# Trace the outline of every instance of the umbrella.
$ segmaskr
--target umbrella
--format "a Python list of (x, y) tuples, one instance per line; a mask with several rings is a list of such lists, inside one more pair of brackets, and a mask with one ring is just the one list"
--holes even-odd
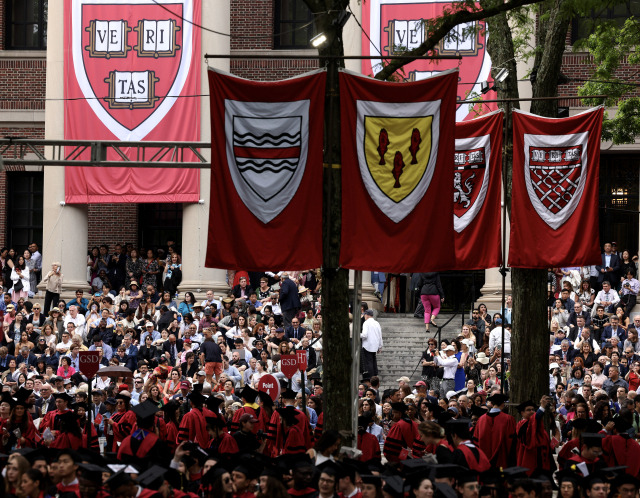
[(110, 377), (133, 377), (133, 372), (129, 369), (125, 367), (121, 366), (109, 366), (111, 367), (106, 367), (99, 370), (96, 375), (102, 375), (106, 374)]

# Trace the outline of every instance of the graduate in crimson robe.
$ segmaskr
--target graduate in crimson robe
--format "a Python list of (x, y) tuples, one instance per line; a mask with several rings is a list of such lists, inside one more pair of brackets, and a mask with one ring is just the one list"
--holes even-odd
[(70, 410), (69, 406), (73, 401), (70, 395), (66, 393), (58, 393), (54, 394), (56, 405), (56, 409), (46, 413), (38, 427), (38, 431), (41, 435), (47, 427), (52, 431), (58, 431), (60, 428), (60, 416)]
[(208, 449), (211, 454), (216, 454), (221, 456), (228, 455), (226, 456), (238, 454), (239, 450), (236, 440), (227, 432), (227, 427), (226, 422), (220, 414), (215, 416), (206, 418), (206, 426), (210, 439), (210, 443)]
[(630, 427), (627, 421), (620, 417), (615, 417), (614, 422), (613, 435), (607, 435), (602, 442), (602, 459), (606, 462), (606, 467), (621, 466), (626, 466), (625, 472), (635, 477), (640, 476), (640, 445), (633, 439), (629, 435), (628, 431)]
[(147, 400), (132, 408), (136, 416), (136, 426), (132, 433), (123, 440), (121, 444), (117, 455), (118, 459), (124, 462), (133, 464), (140, 461), (150, 461), (159, 465), (168, 465), (171, 455), (165, 442), (154, 432), (156, 421), (156, 414), (159, 410), (158, 406), (149, 400)]
[[(20, 449), (25, 448), (34, 448), (36, 444), (37, 434), (35, 426), (30, 416), (27, 411), (27, 399), (33, 391), (20, 388), (17, 394), (17, 401), (9, 400), (10, 396), (2, 399), (12, 405), (10, 416), (3, 428), (0, 431), (4, 452), (10, 453), (12, 448)], [(19, 430), (20, 436), (15, 435), (17, 430)], [(24, 390), (24, 393), (19, 392)]]
[(111, 476), (106, 482), (112, 496), (122, 496), (142, 498), (150, 498), (158, 495), (158, 491), (143, 488), (135, 483), (129, 474), (125, 473), (123, 469)]
[(276, 412), (280, 417), (280, 424), (282, 428), (282, 446), (280, 452), (281, 455), (304, 455), (309, 448), (306, 445), (304, 435), (298, 424), (298, 415), (299, 411), (293, 406), (287, 406), (282, 408), (278, 408)]
[(188, 441), (197, 443), (202, 449), (208, 449), (210, 442), (210, 438), (206, 428), (206, 424), (205, 417), (203, 413), (203, 406), (206, 398), (198, 391), (193, 391), (187, 396), (190, 402), (191, 408), (182, 418), (179, 426), (178, 433), (177, 444)]
[(257, 434), (258, 430), (263, 430), (260, 417), (259, 418), (260, 408), (256, 401), (258, 396), (258, 392), (246, 384), (239, 396), (244, 400), (244, 405), (235, 412), (230, 425), (230, 432), (234, 433), (241, 429), (239, 422), (241, 415), (248, 414), (259, 421), (254, 424), (253, 433)]
[(516, 424), (517, 442), (517, 466), (530, 469), (526, 474), (531, 475), (536, 469), (541, 470), (548, 471), (552, 470), (550, 440), (549, 434), (546, 431), (543, 422), (543, 418), (544, 412), (548, 407), (552, 400), (549, 396), (542, 396), (540, 407), (537, 411), (534, 401), (528, 400), (520, 404), (517, 408), (523, 418)]
[(113, 431), (113, 440), (112, 451), (117, 453), (119, 446), (125, 438), (131, 434), (134, 425), (136, 421), (135, 413), (130, 408), (131, 397), (129, 392), (125, 390), (119, 393), (116, 397), (116, 413), (113, 414), (110, 419), (105, 419), (105, 424), (110, 425)]
[(406, 459), (409, 453), (409, 449), (413, 449), (413, 456), (417, 458), (421, 457), (424, 452), (425, 447), (419, 435), (417, 423), (405, 417), (407, 406), (403, 403), (391, 403), (394, 418), (400, 417), (393, 425), (387, 435), (383, 449), (383, 453), (389, 462), (395, 462)]
[(371, 421), (371, 417), (362, 416), (358, 416), (358, 426), (357, 449), (361, 450), (362, 454), (359, 458), (360, 461), (366, 462), (370, 460), (374, 460), (381, 461), (381, 456), (380, 445), (378, 439), (372, 434), (365, 431)]
[(452, 419), (447, 422), (445, 428), (455, 448), (453, 452), (453, 463), (469, 469), (479, 473), (486, 472), (492, 467), (487, 456), (481, 449), (471, 442), (470, 419)]
[(491, 403), (492, 407), (489, 412), (481, 416), (476, 423), (474, 430), (474, 440), (479, 448), (485, 453), (493, 467), (509, 467), (509, 463), (514, 461), (515, 457), (515, 446), (516, 426), (515, 419), (511, 416), (503, 412), (508, 397), (500, 393), (496, 393), (486, 399)]
[[(295, 410), (296, 422), (297, 427), (299, 428), (304, 440), (304, 444), (307, 450), (312, 447), (311, 435), (309, 421), (305, 413), (293, 407), (296, 394), (292, 389), (285, 389), (281, 396), (284, 407), (290, 406)], [(274, 412), (271, 418), (268, 428), (271, 432), (269, 436), (273, 444), (273, 449), (272, 456), (277, 456), (281, 454), (284, 446), (283, 428), (281, 422), (281, 417), (279, 413)]]
[(55, 439), (49, 444), (49, 448), (79, 450), (83, 445), (82, 432), (78, 423), (78, 416), (72, 411), (68, 411), (58, 416), (59, 428), (55, 435)]

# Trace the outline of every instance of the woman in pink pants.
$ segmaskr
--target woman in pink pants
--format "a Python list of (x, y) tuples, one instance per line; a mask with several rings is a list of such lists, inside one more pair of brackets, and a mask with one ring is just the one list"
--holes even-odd
[(426, 273), (421, 273), (418, 280), (418, 287), (420, 288), (421, 300), (424, 307), (424, 318), (426, 330), (429, 331), (430, 324), (436, 325), (435, 320), (440, 310), (441, 303), (444, 299), (444, 294), (438, 272), (428, 272)]

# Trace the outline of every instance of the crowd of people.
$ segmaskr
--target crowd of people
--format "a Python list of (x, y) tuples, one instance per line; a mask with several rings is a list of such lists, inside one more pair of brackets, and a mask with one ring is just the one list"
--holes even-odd
[[(22, 295), (12, 276), (22, 264), (14, 251), (0, 250), (4, 290), (0, 303), (3, 323), (0, 346), (0, 464), (3, 468), (0, 495), (26, 497), (71, 496), (84, 497), (185, 496), (230, 497), (386, 497), (453, 498), (553, 496), (554, 490), (564, 498), (637, 495), (640, 470), (640, 397), (635, 396), (640, 384), (639, 316), (631, 321), (611, 307), (626, 289), (639, 289), (634, 275), (612, 279), (612, 247), (605, 247), (601, 280), (589, 281), (589, 269), (557, 269), (550, 273), (550, 392), (537, 402), (517, 400), (518, 418), (508, 414), (508, 381), (501, 374), (501, 364), (510, 367), (511, 298), (504, 313), (492, 315), (480, 304), (456, 338), (440, 342), (430, 337), (421, 359), (422, 377), (417, 383), (402, 375), (391, 389), (382, 389), (375, 354), (382, 346), (382, 331), (373, 310), (362, 304), (362, 356), (357, 438), (348, 447), (343, 435), (324, 424), (321, 275), (318, 271), (229, 272), (229, 292), (216, 297), (211, 289), (200, 302), (189, 292), (179, 293), (182, 259), (173, 244), (163, 253), (148, 251), (117, 245), (111, 255), (107, 246), (94, 249), (87, 259), (87, 278), (91, 293), (78, 288), (74, 300), (60, 300), (63, 271), (57, 263)], [(444, 294), (437, 274), (420, 274), (413, 279), (423, 304), (425, 328), (435, 324)], [(307, 371), (286, 379), (280, 358), (297, 350), (306, 351)], [(81, 372), (80, 351), (97, 351), (101, 362), (89, 395), (89, 379)], [(588, 292), (574, 292), (571, 282), (578, 272), (589, 285)], [(264, 389), (262, 381), (275, 378), (279, 389)], [(44, 305), (37, 297), (40, 280), (46, 288)], [(30, 259), (42, 260), (36, 246), (30, 246)], [(572, 310), (561, 323), (556, 309)]]

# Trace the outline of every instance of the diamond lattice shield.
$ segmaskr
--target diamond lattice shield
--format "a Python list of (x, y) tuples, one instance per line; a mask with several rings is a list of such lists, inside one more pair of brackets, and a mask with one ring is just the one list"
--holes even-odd
[(490, 134), (485, 136), (456, 139), (456, 151), (454, 157), (454, 229), (459, 233), (471, 223), (481, 209), (484, 203), (489, 185), (490, 172), (488, 167), (491, 154)]

